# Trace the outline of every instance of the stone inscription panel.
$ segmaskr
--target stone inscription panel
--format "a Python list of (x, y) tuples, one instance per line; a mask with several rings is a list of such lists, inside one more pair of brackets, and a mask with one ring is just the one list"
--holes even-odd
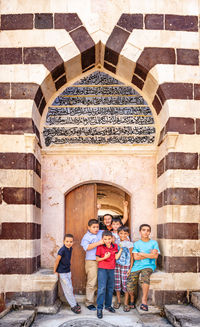
[(73, 86), (67, 87), (54, 101), (48, 109), (43, 134), (46, 146), (53, 144), (77, 144), (81, 143), (88, 144), (149, 144), (154, 142), (155, 138), (155, 134), (154, 119), (151, 110), (141, 95), (136, 92), (132, 87), (124, 85), (121, 82), (102, 72), (97, 71), (75, 83)]

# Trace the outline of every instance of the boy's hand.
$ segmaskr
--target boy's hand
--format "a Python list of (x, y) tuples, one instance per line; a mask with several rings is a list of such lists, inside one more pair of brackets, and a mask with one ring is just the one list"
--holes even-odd
[(105, 259), (109, 258), (111, 254), (109, 253), (111, 252), (106, 252), (104, 256), (104, 260)]
[(129, 276), (131, 271), (131, 270), (130, 268), (127, 272), (127, 276)]
[(103, 239), (99, 240), (99, 245), (103, 245), (104, 243)]

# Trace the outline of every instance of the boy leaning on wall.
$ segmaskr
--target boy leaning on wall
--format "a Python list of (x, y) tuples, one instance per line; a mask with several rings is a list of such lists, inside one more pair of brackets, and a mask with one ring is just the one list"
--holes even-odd
[(54, 265), (54, 273), (57, 273), (59, 276), (60, 282), (65, 296), (70, 306), (72, 311), (77, 314), (81, 313), (81, 308), (79, 304), (76, 301), (73, 292), (73, 288), (72, 284), (70, 267), (71, 263), (72, 248), (73, 242), (73, 235), (71, 234), (65, 234), (63, 243), (65, 244), (59, 249)]
[[(144, 311), (148, 311), (148, 307), (147, 303), (148, 295), (150, 284), (150, 278), (151, 274), (155, 271), (156, 267), (156, 260), (160, 252), (157, 241), (150, 239), (151, 226), (147, 224), (142, 224), (139, 228), (141, 239), (135, 242), (132, 253), (133, 253), (133, 258), (131, 261), (130, 271), (128, 273), (127, 285), (127, 289), (133, 300), (136, 288), (138, 284), (139, 276), (141, 274), (142, 294), (142, 302), (139, 308)], [(132, 262), (134, 258), (134, 263)]]

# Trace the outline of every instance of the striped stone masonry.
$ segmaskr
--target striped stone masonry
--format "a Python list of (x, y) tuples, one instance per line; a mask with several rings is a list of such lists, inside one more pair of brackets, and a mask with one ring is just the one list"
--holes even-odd
[[(1, 217), (0, 248), (7, 248), (7, 254), (0, 251), (0, 269), (1, 281), (7, 298), (12, 298), (13, 293), (29, 295), (38, 303), (40, 285), (32, 281), (41, 265), (41, 255), (40, 244), (42, 236), (41, 215), (41, 169), (41, 148), (48, 150), (43, 141), (43, 126), (47, 123), (47, 109), (69, 86), (99, 70), (134, 88), (147, 104), (155, 123), (155, 140), (159, 141), (153, 145), (157, 152), (157, 213), (157, 236), (162, 255), (159, 259), (161, 274), (151, 286), (152, 298), (159, 305), (186, 301), (187, 290), (198, 289), (200, 268), (199, 244), (200, 168), (200, 124), (199, 103), (200, 99), (199, 68), (199, 19), (196, 4), (193, 0), (191, 6), (183, 0), (181, 6), (177, 1), (177, 8), (168, 10), (165, 4), (155, 1), (150, 5), (125, 3), (118, 2), (118, 8), (104, 13), (105, 19), (97, 19), (95, 5), (91, 3), (91, 21), (83, 11), (74, 4), (66, 4), (62, 1), (55, 5), (49, 0), (41, 0), (39, 5), (24, 3), (22, 8), (20, 2), (11, 10), (4, 0), (0, 23), (1, 34), (0, 63), (1, 72), (0, 87), (0, 103), (2, 110), (0, 117), (1, 152), (0, 157), (0, 213)], [(46, 294), (57, 292), (48, 289)], [(16, 283), (16, 274), (20, 283)]]

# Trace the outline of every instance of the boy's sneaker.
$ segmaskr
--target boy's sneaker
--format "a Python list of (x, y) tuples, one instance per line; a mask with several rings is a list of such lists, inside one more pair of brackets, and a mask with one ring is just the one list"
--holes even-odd
[(105, 310), (110, 311), (108, 312), (115, 313), (116, 312), (114, 308), (112, 307), (106, 307)]
[(101, 309), (97, 309), (97, 318), (101, 319), (102, 317), (103, 319), (103, 314)]
[(91, 311), (96, 311), (96, 307), (94, 305), (90, 305), (86, 307)]

